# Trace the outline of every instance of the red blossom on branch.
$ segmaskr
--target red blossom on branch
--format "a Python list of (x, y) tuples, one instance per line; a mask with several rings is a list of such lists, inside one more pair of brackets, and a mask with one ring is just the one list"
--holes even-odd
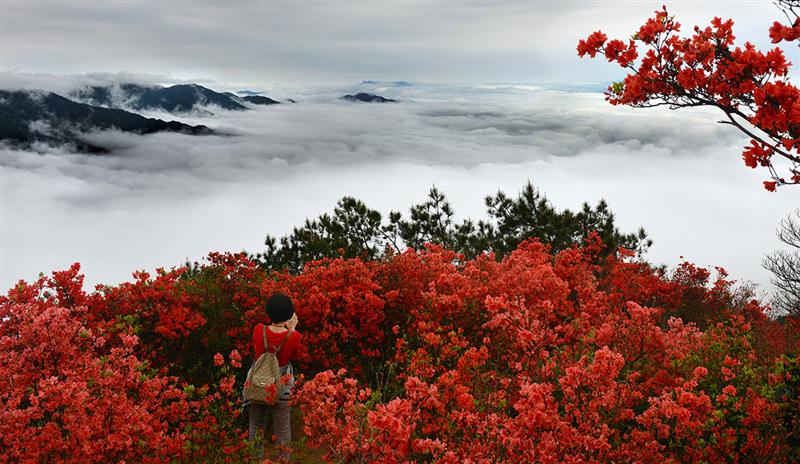
[[(778, 186), (800, 184), (800, 145), (796, 142), (800, 136), (800, 89), (788, 82), (789, 63), (780, 47), (761, 52), (748, 42), (736, 47), (732, 20), (713, 19), (707, 28), (695, 27), (691, 36), (682, 36), (680, 24), (663, 7), (639, 29), (627, 45), (619, 39), (608, 40), (606, 35), (598, 30), (577, 44), (578, 56), (594, 58), (599, 52), (629, 72), (625, 79), (610, 85), (605, 96), (611, 104), (638, 107), (666, 106), (673, 109), (690, 107), (711, 106), (720, 109), (726, 117), (721, 123), (732, 125), (752, 139), (750, 145), (743, 150), (743, 160), (751, 168), (762, 167), (768, 171), (770, 180), (763, 183), (766, 190), (775, 191)], [(797, 41), (800, 36), (800, 19), (796, 19), (791, 27), (777, 22), (769, 29), (774, 43)]]

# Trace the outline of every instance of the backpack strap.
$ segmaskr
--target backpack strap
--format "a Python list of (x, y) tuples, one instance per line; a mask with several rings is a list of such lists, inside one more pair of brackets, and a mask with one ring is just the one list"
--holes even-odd
[(277, 355), (280, 351), (286, 342), (293, 331), (293, 329), (289, 329), (286, 335), (278, 347), (275, 353)]
[[(275, 348), (277, 348), (274, 354), (278, 354), (286, 342), (293, 331), (293, 329), (289, 329), (286, 335), (280, 344)], [(266, 324), (262, 325), (263, 330), (262, 334), (263, 338), (263, 343), (265, 352), (268, 351), (269, 346), (268, 346), (266, 334)]]

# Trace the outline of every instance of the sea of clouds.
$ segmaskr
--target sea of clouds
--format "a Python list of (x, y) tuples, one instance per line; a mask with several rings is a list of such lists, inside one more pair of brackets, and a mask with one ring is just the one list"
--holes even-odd
[[(423, 199), (434, 184), (446, 193), (459, 217), (484, 218), (483, 196), (501, 190), (514, 195), (529, 179), (560, 208), (574, 208), (606, 198), (623, 232), (644, 226), (655, 242), (647, 258), (654, 262), (673, 265), (685, 258), (705, 266), (724, 266), (736, 279), (753, 281), (769, 292), (769, 274), (761, 268), (762, 255), (780, 246), (773, 233), (780, 219), (800, 205), (800, 188), (768, 193), (760, 186), (765, 174), (745, 167), (740, 158), (743, 137), (730, 127), (715, 123), (720, 116), (710, 111), (637, 110), (608, 106), (600, 92), (531, 85), (443, 85), (372, 83), (339, 88), (258, 88), (275, 99), (293, 98), (300, 103), (267, 106), (239, 112), (209, 108), (187, 116), (153, 112), (145, 115), (212, 127), (221, 135), (195, 136), (167, 133), (140, 136), (110, 131), (87, 134), (88, 141), (115, 148), (110, 155), (83, 155), (60, 148), (40, 148), (39, 152), (2, 149), (2, 222), (0, 284), (4, 288), (80, 261), (89, 285), (125, 281), (133, 270), (172, 266), (204, 257), (209, 251), (262, 251), (265, 234), (284, 235), (307, 218), (332, 210), (339, 197), (353, 195), (382, 212), (404, 210)], [(67, 81), (41, 77), (30, 85), (18, 76), (14, 86), (65, 92), (88, 81), (77, 76)], [(400, 101), (395, 104), (345, 103), (337, 97), (358, 91), (374, 92)], [(131, 81), (150, 83), (169, 81), (161, 76), (138, 77), (94, 74), (88, 82)], [(233, 86), (205, 83), (216, 90), (240, 90)]]

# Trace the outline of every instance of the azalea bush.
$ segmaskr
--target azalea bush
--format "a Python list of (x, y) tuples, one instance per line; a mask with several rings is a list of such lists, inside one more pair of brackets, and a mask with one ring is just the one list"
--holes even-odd
[[(239, 418), (238, 393), (234, 391), (235, 375), (229, 366), (220, 365), (213, 376), (198, 385), (170, 373), (171, 368), (189, 360), (176, 356), (168, 359), (161, 342), (189, 339), (188, 323), (194, 331), (204, 320), (194, 308), (189, 309), (181, 295), (179, 280), (185, 269), (162, 272), (154, 281), (137, 272), (134, 282), (111, 289), (100, 287), (90, 294), (83, 291), (83, 277), (76, 266), (30, 283), (21, 282), (0, 300), (0, 462), (144, 462), (240, 462), (247, 457), (247, 446)], [(115, 306), (119, 301), (108, 296), (138, 288), (127, 295), (124, 308)], [(230, 354), (229, 364), (241, 368), (241, 356), (235, 351)]]
[[(436, 247), (397, 256), (382, 267), (408, 271), (408, 288), (386, 287), (386, 345), (387, 369), (374, 379), (340, 369), (322, 372), (302, 387), (298, 396), (309, 443), (326, 450), (332, 462), (655, 462), (715, 462), (726, 459), (742, 462), (788, 462), (798, 457), (791, 441), (794, 400), (785, 394), (797, 380), (784, 366), (796, 363), (796, 358), (761, 358), (754, 345), (753, 323), (770, 325), (756, 301), (737, 300), (723, 271), (714, 282), (688, 263), (672, 275), (660, 274), (642, 263), (610, 258), (601, 266), (594, 264), (599, 244), (564, 251), (554, 256), (538, 242), (527, 242), (500, 262), (486, 256), (459, 265), (453, 253)], [(706, 308), (705, 330), (667, 314), (679, 310), (693, 290)]]
[(716, 462), (724, 458), (739, 462), (789, 462), (798, 459), (798, 323), (791, 316), (776, 321), (746, 287), (735, 284), (721, 268), (713, 271), (685, 263), (671, 271), (649, 265), (627, 249), (609, 252), (596, 234), (583, 244), (558, 251), (529, 239), (501, 258), (487, 252), (472, 259), (434, 244), (369, 260), (341, 257), (308, 262), (299, 274), (265, 270), (244, 254), (212, 254), (204, 261), (150, 274), (138, 272), (130, 282), (86, 290), (78, 266), (14, 286), (0, 301), (0, 462), (245, 462), (250, 450), (238, 397), (252, 353), (252, 326), (267, 320), (262, 303), (275, 291), (287, 292), (294, 299), (306, 345), (294, 367), (302, 374), (294, 400), (304, 447), (316, 449), (330, 462), (655, 462)]

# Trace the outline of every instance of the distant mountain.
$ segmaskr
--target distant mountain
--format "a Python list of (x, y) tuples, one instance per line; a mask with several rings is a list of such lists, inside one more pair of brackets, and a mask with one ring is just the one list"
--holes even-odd
[(249, 96), (256, 96), (262, 94), (262, 92), (258, 91), (244, 90), (240, 90), (238, 93), (242, 95)]
[(75, 102), (54, 93), (33, 91), (0, 91), (0, 139), (19, 146), (29, 146), (35, 142), (43, 142), (51, 145), (72, 144), (78, 149), (85, 152), (100, 153), (110, 151), (105, 147), (97, 146), (85, 141), (81, 134), (91, 130), (114, 129), (129, 133), (146, 134), (164, 131), (198, 135), (212, 134), (211, 130), (205, 126), (193, 126), (174, 121), (167, 122), (159, 119), (147, 118), (137, 114), (117, 109), (106, 108)]
[(268, 97), (262, 96), (249, 95), (242, 97), (242, 100), (253, 104), (260, 105), (267, 105), (280, 104), (280, 102), (272, 99)]
[(386, 103), (392, 102), (396, 102), (396, 100), (386, 98), (378, 95), (362, 92), (352, 95), (344, 95), (341, 99), (354, 102)]
[(391, 85), (397, 87), (411, 87), (415, 85), (412, 82), (400, 80), (390, 82), (375, 80), (362, 80), (360, 84), (363, 85)]
[(96, 106), (141, 110), (162, 110), (174, 113), (180, 113), (198, 110), (200, 106), (215, 105), (227, 110), (247, 110), (236, 95), (220, 93), (196, 84), (181, 84), (168, 87), (152, 86), (144, 86), (137, 84), (125, 83), (116, 85), (86, 87), (73, 92), (69, 96), (81, 102)]

